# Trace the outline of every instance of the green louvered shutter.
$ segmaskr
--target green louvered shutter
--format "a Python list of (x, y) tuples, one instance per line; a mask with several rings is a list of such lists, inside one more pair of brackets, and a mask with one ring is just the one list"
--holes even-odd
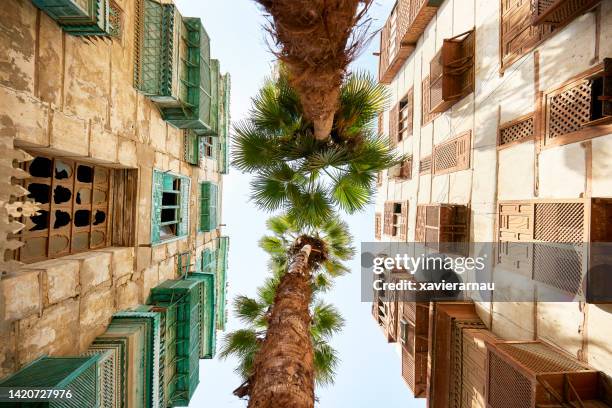
[(203, 273), (216, 273), (217, 261), (216, 252), (209, 249), (205, 249), (202, 253), (202, 263), (201, 268)]
[(209, 182), (205, 182), (200, 185), (201, 190), (200, 205), (200, 231), (207, 232), (214, 230), (217, 226), (217, 202), (218, 198), (217, 189), (217, 185)]
[(80, 36), (108, 36), (112, 28), (110, 24), (110, 0), (33, 0), (34, 5), (39, 8), (58, 23), (64, 31), (70, 34)]
[(180, 210), (178, 230), (177, 234), (179, 237), (188, 235), (189, 231), (189, 202), (190, 182), (189, 178), (182, 177), (180, 185)]
[(156, 243), (160, 242), (160, 233), (161, 211), (163, 184), (165, 174), (156, 170), (153, 171), (152, 190), (151, 224), (151, 242)]

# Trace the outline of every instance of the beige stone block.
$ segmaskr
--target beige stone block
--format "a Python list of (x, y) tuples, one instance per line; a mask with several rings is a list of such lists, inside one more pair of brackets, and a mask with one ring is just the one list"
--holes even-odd
[[(41, 317), (31, 316), (18, 322), (17, 331), (17, 361), (20, 366), (31, 361), (44, 354), (53, 355), (71, 355), (78, 354), (76, 347), (79, 343), (79, 301), (68, 299), (60, 303), (44, 309)], [(96, 309), (89, 309), (93, 314)]]
[(129, 280), (126, 283), (116, 288), (116, 310), (122, 310), (131, 308), (139, 304), (141, 297), (141, 292), (142, 285), (135, 281)]
[(143, 281), (142, 290), (142, 302), (146, 303), (150, 293), (151, 289), (157, 285), (160, 281), (159, 276), (159, 269), (158, 265), (153, 265), (143, 270), (143, 276), (142, 283)]
[(80, 335), (78, 341), (79, 352), (84, 352), (97, 336), (103, 333), (110, 322), (112, 316), (115, 311), (114, 303), (115, 299), (114, 287), (100, 287), (81, 298), (80, 305), (80, 318), (79, 322), (80, 330)]
[(39, 43), (38, 80), (38, 94), (41, 100), (50, 104), (52, 108), (56, 108), (60, 106), (62, 93), (62, 60), (63, 56), (62, 43), (63, 29), (50, 17), (44, 13), (40, 13), (40, 32), (38, 36)]
[(151, 111), (150, 130), (150, 135), (151, 145), (156, 151), (161, 152), (166, 152), (167, 129), (167, 125), (165, 121), (159, 117), (159, 113), (156, 111)]
[(15, 137), (17, 144), (21, 145), (45, 147), (49, 146), (48, 127), (48, 118), (49, 112), (47, 108), (33, 98), (22, 93), (18, 93), (4, 87), (0, 87), (0, 136), (6, 136)]
[(0, 33), (0, 75), (0, 84), (13, 89), (30, 93), (33, 91), (35, 71), (36, 33), (36, 10), (31, 3), (13, 0), (4, 1), (0, 14), (0, 19), (3, 23)]
[(596, 138), (592, 140), (592, 194), (596, 197), (603, 197), (610, 196), (612, 191), (612, 164), (610, 160), (612, 156), (612, 135)]
[(118, 139), (117, 135), (107, 130), (100, 124), (92, 124), (90, 132), (91, 133), (90, 142), (90, 157), (97, 161), (112, 163), (116, 163), (118, 155)]
[[(109, 42), (99, 41), (83, 41), (81, 37), (65, 35), (65, 82), (64, 107), (65, 111), (82, 119), (91, 119), (97, 123), (102, 123), (109, 127), (107, 114), (110, 101), (109, 92), (110, 88), (110, 63)], [(123, 86), (116, 84), (112, 84), (116, 86)]]
[(178, 248), (178, 244), (176, 240), (172, 241), (167, 243), (167, 253), (168, 257), (171, 257), (177, 254)]
[(112, 254), (111, 265), (113, 280), (116, 280), (124, 276), (133, 274), (134, 268), (134, 247), (108, 247), (97, 251), (106, 252)]
[(66, 115), (61, 112), (55, 111), (52, 116), (52, 121), (50, 137), (50, 147), (71, 156), (79, 156), (86, 157), (89, 152), (89, 141), (87, 131), (87, 125), (84, 120), (71, 116)]
[(97, 286), (111, 279), (111, 264), (112, 254), (107, 252), (95, 251), (90, 251), (68, 256), (62, 259), (74, 259), (80, 263), (80, 274), (81, 294), (85, 294)]
[(159, 263), (167, 258), (166, 245), (167, 244), (159, 244), (161, 245), (156, 245), (152, 247), (152, 262), (157, 264), (158, 263)]
[(183, 142), (183, 131), (179, 129), (175, 128), (171, 126), (168, 126), (167, 138), (166, 143), (166, 150), (168, 154), (175, 158), (180, 158), (182, 150)]
[(134, 168), (138, 167), (138, 158), (136, 148), (136, 143), (135, 141), (122, 138), (119, 138), (118, 161), (121, 165), (130, 167)]
[(159, 281), (162, 282), (170, 279), (174, 279), (175, 275), (175, 257), (171, 257), (164, 261), (159, 264)]
[(612, 347), (610, 341), (610, 318), (612, 315), (612, 305), (605, 305), (588, 305), (588, 316), (586, 333), (588, 333), (588, 361), (590, 365), (596, 369), (604, 371), (608, 376), (612, 374)]
[(176, 159), (171, 158), (169, 159), (168, 168), (169, 170), (174, 173), (180, 173), (180, 161)]
[(151, 108), (146, 97), (141, 94), (137, 94), (136, 135), (137, 139), (140, 143), (144, 145), (148, 145), (151, 141), (150, 134), (150, 124)]
[(23, 270), (14, 275), (10, 275), (0, 280), (0, 298), (2, 306), (1, 310), (5, 310), (2, 317), (6, 320), (22, 319), (26, 317), (39, 312), (41, 308), (41, 291), (39, 278), (40, 272), (35, 270)]
[(140, 272), (147, 268), (151, 265), (152, 251), (151, 247), (138, 247), (136, 250), (136, 272)]
[(154, 165), (155, 169), (166, 171), (169, 170), (169, 158), (166, 154), (159, 152), (155, 151), (155, 156)]
[(80, 292), (79, 279), (79, 262), (75, 260), (70, 260), (61, 258), (40, 262), (30, 265), (31, 268), (35, 268), (41, 270), (43, 302), (45, 306), (57, 303), (66, 299), (76, 296)]

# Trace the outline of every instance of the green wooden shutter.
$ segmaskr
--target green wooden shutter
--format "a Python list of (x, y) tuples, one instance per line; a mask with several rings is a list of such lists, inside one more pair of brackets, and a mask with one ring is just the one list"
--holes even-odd
[(160, 242), (160, 233), (161, 211), (163, 184), (165, 173), (155, 170), (153, 172), (152, 188), (151, 223), (151, 242), (156, 243)]
[(72, 35), (97, 36), (108, 36), (112, 28), (110, 24), (110, 0), (33, 0), (34, 5), (43, 11), (53, 19), (67, 32)]
[(200, 151), (200, 143), (198, 135), (194, 132), (190, 130), (186, 130), (184, 133), (184, 160), (189, 163), (195, 165), (199, 165)]
[(178, 227), (177, 236), (184, 236), (188, 235), (189, 231), (189, 201), (190, 183), (190, 179), (182, 176), (180, 186), (180, 206), (179, 223)]
[(202, 263), (201, 268), (203, 273), (210, 273), (214, 274), (216, 271), (216, 252), (209, 249), (205, 249), (202, 253)]
[(218, 190), (217, 185), (210, 182), (205, 182), (200, 185), (201, 192), (200, 203), (200, 232), (207, 232), (212, 231), (217, 228), (217, 210)]

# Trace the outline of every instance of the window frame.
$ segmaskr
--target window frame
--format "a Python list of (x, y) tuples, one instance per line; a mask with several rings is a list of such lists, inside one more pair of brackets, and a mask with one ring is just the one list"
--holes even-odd
[[(199, 213), (198, 232), (202, 233), (207, 232), (211, 232), (217, 229), (219, 225), (219, 191), (218, 184), (211, 181), (204, 181), (199, 184), (200, 188), (199, 204)], [(206, 206), (207, 210), (205, 213), (204, 211), (205, 206), (204, 201), (209, 201)], [(212, 194), (213, 199), (210, 198)], [(211, 204), (215, 204), (212, 207)]]
[[(183, 175), (157, 169), (153, 169), (151, 212), (151, 245), (154, 246), (186, 238), (189, 233), (189, 207), (190, 185), (191, 181), (189, 177)], [(162, 221), (162, 215), (164, 209), (176, 210), (176, 217), (175, 222), (166, 221)], [(178, 196), (175, 205), (163, 204), (164, 193)], [(162, 227), (175, 225), (175, 229), (173, 234), (162, 235)], [(172, 184), (172, 190), (169, 187), (168, 179)], [(175, 187), (177, 181), (180, 183)]]
[[(550, 119), (550, 99), (563, 93), (575, 87), (582, 82), (604, 75), (605, 68), (604, 63), (600, 63), (556, 86), (544, 92), (541, 101), (540, 117), (543, 123), (540, 140), (540, 148), (545, 149), (587, 140), (612, 133), (612, 117), (601, 119), (595, 122), (587, 122), (582, 125), (582, 129), (555, 137), (549, 141)], [(590, 110), (594, 108), (592, 104)]]

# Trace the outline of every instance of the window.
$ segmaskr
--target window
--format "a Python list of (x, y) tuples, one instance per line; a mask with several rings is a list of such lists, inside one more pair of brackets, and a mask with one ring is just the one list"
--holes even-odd
[(398, 123), (397, 127), (398, 131), (398, 143), (404, 140), (413, 133), (413, 89), (411, 88), (407, 93), (400, 101), (398, 107), (398, 118), (397, 116)]
[(568, 0), (501, 0), (501, 18), (500, 22), (501, 42), (501, 68), (502, 72), (523, 56), (531, 51), (539, 44), (549, 38), (580, 15), (591, 9), (601, 1), (599, 0), (586, 0), (582, 1)]
[(217, 151), (215, 150), (216, 146), (215, 137), (211, 136), (204, 136), (206, 137), (201, 137), (201, 151), (204, 156), (212, 159), (216, 159), (215, 152)]
[(217, 185), (210, 182), (205, 182), (200, 184), (200, 217), (199, 232), (209, 232), (215, 230), (218, 226), (218, 214), (217, 210), (218, 206), (218, 189)]
[(400, 322), (400, 340), (403, 347), (407, 352), (408, 350), (409, 355), (414, 356), (415, 350), (415, 328), (413, 324), (407, 320), (401, 319)]
[(192, 272), (191, 265), (191, 254), (190, 250), (185, 252), (182, 252), (177, 255), (177, 268), (180, 276), (185, 277)]
[(431, 155), (430, 155), (423, 157), (419, 162), (419, 174), (421, 175), (429, 173), (431, 173), (432, 159)]
[(385, 113), (381, 112), (379, 114), (378, 112), (377, 123), (377, 131), (379, 136), (383, 135), (384, 133), (384, 114)]
[(393, 179), (408, 180), (412, 179), (412, 169), (413, 161), (412, 156), (408, 156), (398, 164), (389, 169), (388, 172), (389, 178)]
[(498, 148), (504, 148), (533, 139), (534, 133), (534, 114), (533, 112), (513, 120), (500, 125), (498, 132)]
[[(121, 169), (112, 169), (92, 164), (47, 156), (41, 156), (31, 153), (34, 159), (24, 164), (23, 169), (31, 176), (22, 181), (22, 186), (30, 192), (26, 199), (35, 201), (40, 209), (37, 214), (22, 221), (26, 227), (15, 236), (25, 244), (12, 255), (17, 259), (24, 262), (34, 262), (112, 245), (132, 245), (133, 234), (136, 182), (136, 174), (132, 171)], [(114, 206), (118, 209), (117, 214), (112, 216)], [(118, 220), (124, 225), (114, 225)], [(123, 198), (113, 200), (114, 195)]]
[(115, 1), (111, 1), (109, 8), (109, 29), (108, 31), (110, 36), (116, 38), (120, 40), (122, 39), (123, 23), (123, 12), (121, 8), (117, 5)]
[(398, 123), (399, 107), (399, 103), (390, 110), (389, 115), (389, 141), (392, 148), (396, 148), (398, 141)]
[(430, 93), (430, 76), (426, 76), (422, 82), (422, 105), (421, 126), (424, 126), (432, 121), (439, 116), (439, 113), (435, 113), (431, 112)]
[(376, 213), (375, 216), (375, 239), (380, 240), (382, 237), (382, 217), (380, 213)]
[[(117, 31), (115, 15), (118, 9), (113, 7), (114, 3), (108, 4), (108, 0), (91, 0), (87, 1), (79, 0), (33, 0), (33, 3), (58, 23), (64, 31), (76, 36), (108, 36)], [(107, 12), (100, 12), (100, 10), (107, 10)]]
[(612, 59), (606, 58), (604, 63), (596, 66), (586, 72), (558, 87), (545, 93), (544, 98), (545, 130), (544, 147), (550, 147), (574, 142), (607, 134), (612, 133), (612, 76)]
[(189, 163), (193, 165), (199, 165), (200, 147), (200, 138), (194, 131), (190, 130), (185, 130), (184, 135), (184, 160)]
[(429, 103), (430, 112), (443, 112), (447, 110), (464, 97), (473, 91), (474, 87), (474, 63), (475, 41), (474, 31), (472, 30), (449, 39), (444, 39), (442, 48), (430, 63)]
[(151, 216), (152, 216), (151, 233), (151, 240), (153, 244), (159, 243), (170, 239), (183, 237), (188, 234), (189, 222), (189, 198), (190, 182), (189, 178), (165, 172), (154, 170), (153, 175), (153, 194)]
[(466, 244), (469, 238), (469, 210), (466, 205), (443, 204), (431, 204), (429, 205), (418, 205), (416, 215), (415, 242), (424, 243), (426, 247), (434, 249), (443, 252), (447, 252), (459, 254), (465, 253), (467, 249)]
[(215, 274), (217, 270), (217, 251), (207, 248), (202, 251), (200, 262), (200, 271), (203, 273), (210, 273)]
[(397, 237), (404, 242), (407, 238), (407, 230), (408, 208), (409, 203), (407, 202), (386, 202), (384, 208), (384, 234), (390, 236)]
[(383, 176), (382, 171), (378, 171), (380, 172), (377, 172), (377, 177), (376, 182), (377, 186), (381, 186), (383, 182)]
[(439, 175), (468, 169), (470, 166), (471, 140), (471, 131), (468, 131), (453, 139), (434, 146), (433, 153), (433, 175)]

